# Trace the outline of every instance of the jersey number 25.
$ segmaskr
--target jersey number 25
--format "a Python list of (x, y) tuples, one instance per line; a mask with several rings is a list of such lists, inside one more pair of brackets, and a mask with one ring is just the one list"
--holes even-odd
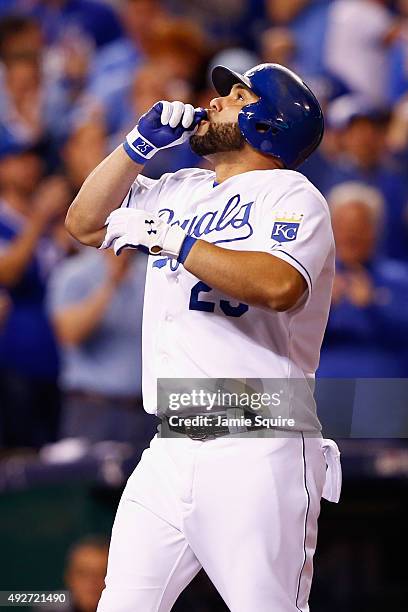
[[(203, 282), (201, 281), (192, 287), (190, 298), (189, 307), (190, 310), (197, 310), (207, 312), (214, 312), (216, 303), (211, 301), (199, 300), (199, 294), (203, 292), (207, 293), (211, 292), (213, 289)], [(244, 303), (240, 303), (236, 306), (232, 305), (228, 300), (221, 299), (219, 303), (220, 309), (226, 316), (235, 317), (239, 317), (249, 310), (249, 306)]]

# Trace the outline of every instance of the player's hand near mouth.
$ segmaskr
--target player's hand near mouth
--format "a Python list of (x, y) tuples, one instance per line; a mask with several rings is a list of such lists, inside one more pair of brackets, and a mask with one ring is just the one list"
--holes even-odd
[[(198, 154), (205, 154), (199, 139), (208, 141), (211, 151), (212, 141), (222, 150), (205, 155), (215, 164), (218, 183), (240, 173), (255, 169), (269, 169), (282, 166), (256, 151), (239, 136), (237, 143), (229, 141), (229, 130), (236, 124), (239, 111), (244, 105), (258, 100), (257, 95), (240, 85), (234, 85), (229, 95), (213, 99), (208, 110), (194, 108), (179, 102), (158, 102), (140, 120), (138, 124), (128, 135), (123, 146), (119, 147), (96, 168), (87, 179), (70, 208), (66, 222), (67, 229), (79, 240), (88, 245), (108, 248), (116, 241), (117, 254), (124, 248), (138, 248), (151, 254), (162, 255), (177, 259), (187, 270), (225, 295), (247, 304), (280, 311), (293, 308), (308, 288), (302, 275), (289, 264), (265, 252), (228, 250), (188, 236), (178, 226), (170, 227), (159, 219), (135, 210), (117, 210), (143, 166), (157, 151), (181, 144), (194, 135)], [(153, 221), (159, 242), (152, 244), (151, 237)], [(219, 139), (224, 139), (225, 145), (219, 147)], [(110, 223), (106, 232), (106, 220)], [(246, 154), (242, 156), (242, 147)]]

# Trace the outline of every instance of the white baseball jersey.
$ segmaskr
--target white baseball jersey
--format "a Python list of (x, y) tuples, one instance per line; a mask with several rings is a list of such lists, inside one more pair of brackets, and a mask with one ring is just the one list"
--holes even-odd
[[(339, 453), (336, 445), (317, 436), (304, 436), (303, 431), (290, 436), (262, 439), (229, 435), (203, 441), (182, 437), (155, 437), (126, 484), (117, 512), (112, 533), (107, 574), (98, 612), (131, 612), (138, 610), (169, 612), (181, 591), (203, 567), (231, 611), (288, 612), (307, 612), (321, 495), (337, 502), (340, 489)], [(186, 271), (182, 265), (162, 257), (149, 257), (144, 308), (144, 403), (149, 413), (156, 410), (156, 378), (313, 378), (329, 309), (334, 266), (334, 246), (327, 204), (318, 191), (298, 172), (281, 170), (247, 172), (214, 186), (214, 172), (191, 169), (165, 175), (158, 182), (139, 176), (123, 204), (160, 215), (170, 223), (180, 223), (190, 234), (228, 249), (265, 251), (292, 264), (306, 279), (307, 292), (290, 311), (279, 313), (241, 304), (222, 295)], [(317, 428), (319, 423), (309, 404), (304, 406), (304, 429)]]
[[(215, 184), (215, 172), (203, 169), (185, 169), (154, 180), (141, 176), (137, 178), (122, 206), (142, 209), (159, 216), (171, 224), (178, 224), (193, 236), (227, 249), (266, 252), (289, 263), (304, 277), (308, 290), (296, 307), (284, 312), (266, 310), (241, 303), (221, 294), (185, 270), (182, 264), (162, 257), (149, 257), (144, 304), (143, 325), (143, 392), (145, 409), (152, 414), (156, 411), (156, 378), (267, 378), (296, 379), (313, 378), (319, 362), (319, 353), (328, 316), (334, 271), (334, 243), (327, 203), (318, 190), (299, 172), (281, 169), (249, 171), (232, 177), (220, 184)], [(320, 429), (314, 406), (305, 407), (301, 428)]]

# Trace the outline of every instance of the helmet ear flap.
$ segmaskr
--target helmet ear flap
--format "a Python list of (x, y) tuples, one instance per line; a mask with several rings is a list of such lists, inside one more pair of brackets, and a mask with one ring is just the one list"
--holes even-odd
[(273, 120), (269, 118), (270, 114), (270, 110), (265, 107), (265, 103), (261, 100), (244, 106), (240, 111), (238, 117), (239, 126), (242, 134), (249, 144), (262, 152), (271, 154), (272, 148), (273, 138), (279, 135), (280, 129)]
[(268, 133), (273, 136), (278, 134), (279, 130), (273, 125), (269, 122), (260, 120), (255, 123), (255, 127), (256, 131), (262, 134)]

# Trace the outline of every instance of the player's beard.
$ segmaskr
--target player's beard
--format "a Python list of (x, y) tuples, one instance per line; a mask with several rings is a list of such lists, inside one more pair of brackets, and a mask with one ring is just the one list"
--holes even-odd
[(190, 146), (193, 152), (200, 156), (204, 156), (222, 152), (238, 151), (244, 148), (245, 140), (240, 131), (238, 123), (210, 123), (206, 133), (202, 135), (198, 135), (194, 134), (190, 139)]

